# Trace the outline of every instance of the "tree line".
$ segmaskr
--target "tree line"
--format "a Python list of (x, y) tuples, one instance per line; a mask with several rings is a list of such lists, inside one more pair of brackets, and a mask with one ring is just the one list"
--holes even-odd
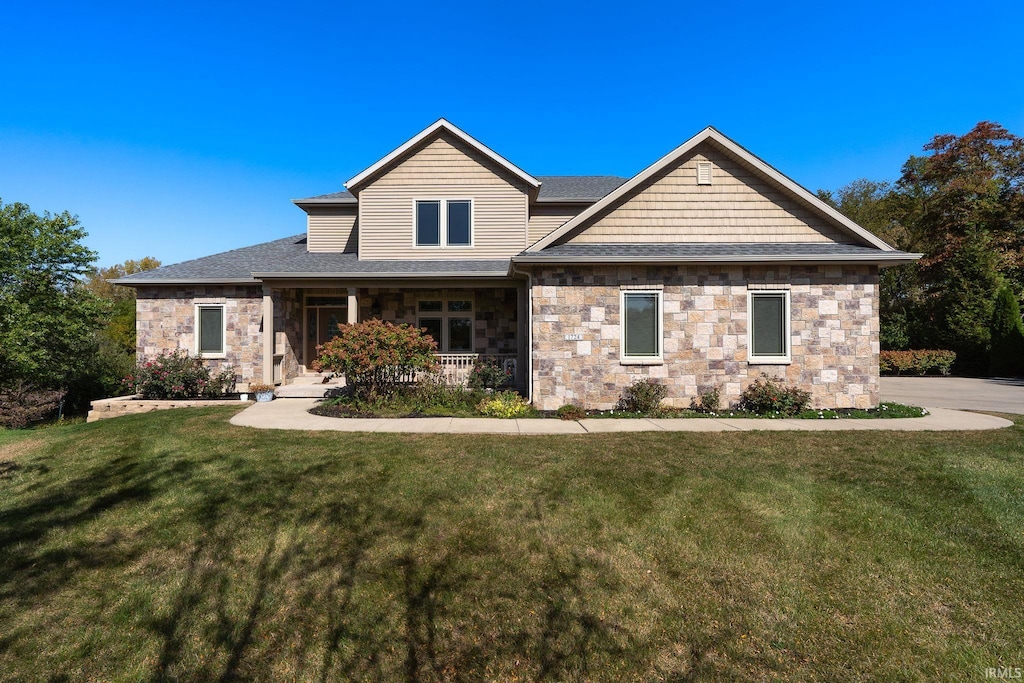
[(1020, 303), (1024, 297), (1024, 141), (997, 123), (982, 121), (964, 135), (939, 134), (923, 147), (924, 154), (911, 156), (903, 166), (901, 176), (894, 182), (860, 179), (836, 191), (819, 191), (818, 196), (858, 223), (901, 250), (924, 254), (917, 263), (882, 270), (880, 286), (881, 348), (890, 350), (945, 349), (957, 352), (955, 371), (961, 374), (1024, 375), (1024, 329), (1021, 322)]

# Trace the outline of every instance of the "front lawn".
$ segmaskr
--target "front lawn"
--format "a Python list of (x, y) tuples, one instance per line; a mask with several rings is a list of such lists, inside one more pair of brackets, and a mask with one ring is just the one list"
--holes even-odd
[(1024, 417), (1011, 429), (973, 433), (849, 432), (640, 433), (549, 437), (271, 432), (229, 426), (234, 407), (159, 412), (0, 437), (0, 678), (7, 680), (450, 680), (678, 680), (692, 678), (836, 680), (983, 680), (987, 667), (1024, 667), (1019, 607), (1024, 588)]

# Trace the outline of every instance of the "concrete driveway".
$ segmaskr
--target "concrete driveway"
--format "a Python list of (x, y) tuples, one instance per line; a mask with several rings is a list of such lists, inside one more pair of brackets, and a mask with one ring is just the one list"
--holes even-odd
[(881, 400), (932, 408), (946, 408), (1024, 414), (1024, 379), (937, 377), (882, 377), (880, 381)]

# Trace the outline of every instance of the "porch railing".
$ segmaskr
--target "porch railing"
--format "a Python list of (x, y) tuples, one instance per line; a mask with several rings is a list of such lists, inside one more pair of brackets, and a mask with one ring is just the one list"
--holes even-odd
[[(481, 358), (488, 358), (496, 360), (502, 368), (509, 372), (514, 385), (517, 374), (517, 354), (446, 353), (448, 354), (435, 354), (440, 371), (448, 382), (454, 384), (467, 384), (474, 364)], [(403, 380), (409, 382), (416, 381), (415, 372)]]

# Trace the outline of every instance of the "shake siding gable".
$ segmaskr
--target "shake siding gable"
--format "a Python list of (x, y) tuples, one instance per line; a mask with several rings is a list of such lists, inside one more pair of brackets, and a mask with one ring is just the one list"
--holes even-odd
[(528, 225), (528, 243), (533, 244), (577, 215), (585, 207), (578, 205), (552, 206), (536, 205), (531, 207)]
[[(514, 177), (478, 151), (451, 136), (441, 135), (410, 155), (359, 191), (359, 259), (396, 259), (422, 260), (447, 259), (484, 259), (509, 257), (522, 251), (527, 245), (528, 188), (522, 180)], [(472, 199), (472, 247), (427, 248), (414, 246), (414, 204), (417, 199)]]
[[(657, 176), (631, 195), (589, 221), (558, 242), (582, 244), (605, 243), (711, 242), (748, 243), (775, 242), (854, 242), (852, 237), (771, 184), (713, 144), (705, 141), (670, 170)], [(709, 160), (713, 165), (711, 185), (697, 185), (697, 163)]]
[(355, 206), (346, 207), (316, 207), (307, 209), (307, 249), (311, 252), (355, 252), (358, 234), (357, 229), (357, 210)]

